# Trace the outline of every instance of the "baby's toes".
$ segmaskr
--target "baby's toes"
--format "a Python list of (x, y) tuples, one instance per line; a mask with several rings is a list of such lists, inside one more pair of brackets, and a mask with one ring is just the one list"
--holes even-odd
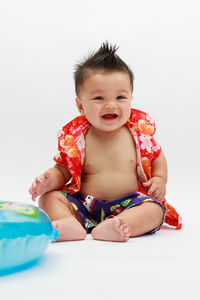
[(130, 232), (128, 226), (125, 224), (121, 224), (120, 229), (121, 233), (123, 237), (123, 240), (126, 241), (128, 240), (130, 236)]
[(130, 232), (128, 228), (125, 232), (125, 236), (129, 239), (130, 235)]
[(124, 231), (125, 227), (124, 228), (124, 224), (121, 224), (120, 229), (122, 231)]
[(121, 225), (121, 220), (119, 218), (115, 217), (114, 216), (113, 220), (115, 227), (120, 230), (120, 228), (122, 224)]
[(125, 234), (129, 234), (129, 230), (127, 226), (125, 229), (124, 227), (124, 232)]

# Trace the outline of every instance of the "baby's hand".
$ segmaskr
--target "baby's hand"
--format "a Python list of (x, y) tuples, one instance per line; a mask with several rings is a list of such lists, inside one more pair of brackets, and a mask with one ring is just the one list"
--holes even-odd
[(47, 170), (46, 172), (38, 177), (37, 176), (35, 180), (32, 184), (31, 189), (30, 187), (29, 192), (32, 196), (32, 200), (35, 201), (36, 197), (45, 193), (49, 191), (51, 183), (51, 173)]
[(148, 182), (143, 183), (143, 186), (147, 192), (148, 195), (158, 200), (158, 201), (162, 201), (164, 199), (166, 192), (166, 185), (164, 181), (161, 177), (152, 177), (152, 178), (147, 181)]

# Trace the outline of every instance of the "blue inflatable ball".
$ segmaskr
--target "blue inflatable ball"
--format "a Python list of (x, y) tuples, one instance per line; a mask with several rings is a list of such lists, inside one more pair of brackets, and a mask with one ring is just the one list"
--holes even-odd
[(53, 228), (49, 217), (40, 209), (32, 205), (5, 201), (0, 201), (0, 274), (6, 271), (12, 272), (17, 268), (33, 261), (39, 258), (44, 252), (51, 241), (55, 241), (58, 237), (58, 230)]

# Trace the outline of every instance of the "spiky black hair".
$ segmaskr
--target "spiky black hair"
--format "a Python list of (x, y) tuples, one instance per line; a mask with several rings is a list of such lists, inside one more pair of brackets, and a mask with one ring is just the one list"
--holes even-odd
[(92, 71), (96, 70), (115, 71), (120, 71), (128, 73), (130, 80), (132, 88), (133, 90), (133, 83), (134, 77), (133, 73), (126, 63), (116, 54), (117, 49), (119, 48), (115, 45), (113, 46), (107, 42), (104, 42), (101, 46), (98, 51), (94, 52), (91, 54), (86, 58), (85, 58), (79, 63), (75, 66), (74, 77), (76, 94), (78, 95), (81, 86), (85, 79), (91, 72)]

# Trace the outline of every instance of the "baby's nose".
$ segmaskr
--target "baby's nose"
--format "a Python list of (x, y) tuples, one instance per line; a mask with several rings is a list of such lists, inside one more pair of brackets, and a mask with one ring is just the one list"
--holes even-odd
[(114, 102), (110, 101), (110, 102), (105, 103), (104, 108), (107, 109), (112, 109), (116, 107), (116, 104)]

